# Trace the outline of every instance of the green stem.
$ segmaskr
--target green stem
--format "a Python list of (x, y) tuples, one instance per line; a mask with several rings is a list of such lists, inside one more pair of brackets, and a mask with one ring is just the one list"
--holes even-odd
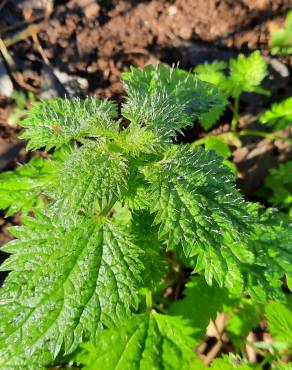
[[(204, 136), (204, 137), (197, 140), (190, 145), (195, 146), (205, 144), (207, 137), (208, 136)], [(207, 135), (210, 136), (215, 136), (213, 135)]]
[(273, 133), (269, 133), (261, 131), (255, 130), (243, 130), (239, 132), (240, 137), (241, 136), (258, 136), (270, 139), (271, 140), (279, 140), (284, 141), (290, 144), (292, 144), (292, 140), (289, 138), (278, 136), (277, 135)]
[(235, 131), (239, 120), (239, 96), (235, 98), (233, 110), (233, 116), (231, 124), (231, 130), (234, 131)]
[(152, 309), (153, 304), (152, 299), (152, 291), (148, 289), (147, 288), (146, 295), (146, 305), (147, 311), (151, 311)]
[(115, 198), (114, 196), (109, 203), (102, 209), (98, 215), (98, 218), (106, 217), (111, 210), (115, 204), (117, 200), (116, 196)]

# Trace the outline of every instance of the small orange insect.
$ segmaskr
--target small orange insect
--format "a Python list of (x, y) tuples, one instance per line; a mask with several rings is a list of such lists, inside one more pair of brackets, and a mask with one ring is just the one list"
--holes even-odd
[(63, 130), (62, 129), (61, 127), (58, 123), (54, 123), (51, 128), (53, 128), (51, 129), (55, 132), (59, 132)]

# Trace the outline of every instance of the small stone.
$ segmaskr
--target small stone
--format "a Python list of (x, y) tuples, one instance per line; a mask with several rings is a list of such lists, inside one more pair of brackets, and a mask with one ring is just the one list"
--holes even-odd
[(171, 5), (168, 9), (168, 13), (171, 15), (175, 15), (177, 12), (177, 7), (175, 5)]
[(268, 62), (276, 72), (280, 74), (280, 76), (284, 78), (289, 77), (290, 73), (288, 67), (283, 63), (279, 60), (275, 58), (273, 58), (267, 57), (269, 58), (266, 58)]
[(188, 27), (183, 27), (180, 29), (179, 36), (184, 40), (189, 40), (191, 38), (192, 34), (192, 28)]
[(88, 89), (88, 81), (84, 78), (77, 76), (68, 74), (57, 69), (52, 69), (48, 66), (44, 65), (41, 76), (41, 91), (40, 98), (45, 99), (52, 98), (58, 96), (71, 98), (75, 96), (86, 96)]
[(13, 90), (13, 84), (2, 59), (0, 57), (0, 95), (8, 97), (11, 97)]
[(100, 10), (100, 5), (96, 3), (89, 3), (84, 9), (84, 13), (86, 18), (90, 20), (97, 18), (99, 14)]

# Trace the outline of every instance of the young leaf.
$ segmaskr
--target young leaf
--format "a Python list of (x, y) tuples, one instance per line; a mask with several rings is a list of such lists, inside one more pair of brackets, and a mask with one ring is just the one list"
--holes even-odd
[(290, 97), (278, 103), (276, 103), (272, 104), (271, 108), (264, 113), (260, 118), (260, 122), (264, 124), (269, 124), (267, 125), (272, 126), (277, 130), (281, 130), (292, 124), (292, 97)]
[(192, 124), (195, 119), (199, 120), (203, 127), (208, 128), (213, 125), (224, 110), (227, 103), (224, 97), (216, 87), (208, 83), (201, 81), (194, 75), (185, 71), (175, 68), (171, 68), (161, 65), (148, 66), (141, 70), (134, 68), (129, 72), (123, 74), (128, 93), (128, 97), (122, 111), (124, 116), (136, 124), (145, 125), (157, 131), (164, 138), (168, 138), (185, 127)]
[(205, 63), (197, 66), (194, 70), (198, 76), (200, 80), (216, 85), (220, 90), (227, 79), (227, 77), (223, 71), (227, 68), (227, 64), (225, 62), (221, 61), (220, 62), (216, 61), (212, 63)]
[(268, 72), (267, 68), (267, 64), (261, 55), (259, 51), (255, 51), (246, 58), (243, 54), (239, 54), (238, 59), (230, 59), (230, 75), (228, 80), (225, 85), (225, 89), (229, 95), (235, 98), (238, 98), (242, 92), (253, 92), (263, 94), (267, 94), (267, 91), (260, 86), (261, 83), (266, 76)]
[(152, 312), (151, 314), (136, 315), (116, 329), (106, 330), (101, 333), (98, 339), (98, 346), (96, 347), (90, 344), (84, 346), (88, 353), (84, 353), (78, 360), (85, 365), (84, 370), (93, 370), (97, 369), (112, 370), (112, 369), (119, 370), (129, 369), (134, 370), (147, 370), (151, 369), (162, 370), (171, 370), (178, 369), (185, 370), (189, 369), (190, 361), (194, 356), (192, 349), (193, 341), (190, 337), (194, 331), (181, 319)]
[(131, 239), (122, 228), (112, 225), (108, 222), (97, 222), (93, 220), (78, 218), (76, 225), (63, 229), (58, 219), (39, 214), (36, 219), (27, 218), (25, 226), (12, 228), (12, 232), (19, 238), (10, 242), (2, 250), (12, 254), (1, 266), (1, 271), (12, 270), (1, 290), (0, 316), (1, 320), (0, 341), (0, 368), (10, 368), (15, 361), (23, 361), (22, 366), (29, 365), (32, 354), (39, 365), (48, 365), (61, 351), (65, 354), (72, 353), (84, 338), (90, 337), (94, 340), (99, 329), (104, 325), (112, 327), (129, 314), (130, 307), (137, 305), (137, 292), (141, 267), (138, 248), (132, 244)]
[(41, 101), (33, 105), (29, 115), (21, 124), (26, 130), (20, 137), (24, 139), (29, 139), (27, 147), (29, 149), (45, 148), (47, 151), (52, 148), (58, 148), (65, 144), (69, 143), (73, 140), (78, 140), (84, 137), (96, 137), (112, 135), (118, 131), (118, 124), (110, 118), (117, 114), (117, 108), (114, 102), (108, 101), (103, 101), (93, 98), (89, 98), (85, 100), (74, 98), (70, 100), (58, 98), (49, 100)]
[(56, 175), (52, 161), (41, 159), (43, 158), (33, 158), (30, 162), (19, 167), (14, 171), (8, 171), (0, 174), (0, 209), (7, 209), (6, 216), (10, 216), (19, 211), (25, 214), (31, 210), (39, 207), (43, 203), (40, 195), (44, 190), (47, 185)]
[(154, 93), (150, 95), (141, 91), (135, 91), (133, 92), (129, 91), (126, 102), (123, 106), (122, 112), (124, 117), (131, 121), (131, 125), (137, 125), (141, 127), (145, 126), (148, 129), (152, 130), (157, 133), (161, 140), (167, 141), (178, 132), (180, 132), (182, 128), (192, 124), (195, 118), (194, 115), (189, 114), (187, 110), (187, 105), (184, 101), (179, 104), (176, 103), (176, 98), (164, 91)]

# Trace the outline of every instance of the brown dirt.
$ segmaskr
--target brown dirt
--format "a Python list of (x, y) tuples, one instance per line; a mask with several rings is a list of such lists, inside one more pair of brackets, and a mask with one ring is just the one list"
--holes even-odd
[(41, 33), (40, 38), (45, 48), (46, 54), (53, 64), (61, 64), (69, 73), (81, 73), (89, 76), (91, 91), (102, 95), (110, 96), (121, 93), (120, 71), (128, 68), (131, 64), (140, 66), (160, 60), (169, 63), (175, 63), (180, 62), (182, 66), (187, 68), (191, 66), (183, 46), (183, 41), (197, 41), (210, 43), (214, 46), (241, 49), (245, 50), (259, 48), (266, 51), (271, 29), (283, 21), (283, 16), (291, 4), (289, 0), (256, 0), (250, 1), (218, 0), (134, 1), (105, 1), (99, 6), (91, 0), (71, 0), (65, 5), (58, 6), (52, 16), (47, 29)]

